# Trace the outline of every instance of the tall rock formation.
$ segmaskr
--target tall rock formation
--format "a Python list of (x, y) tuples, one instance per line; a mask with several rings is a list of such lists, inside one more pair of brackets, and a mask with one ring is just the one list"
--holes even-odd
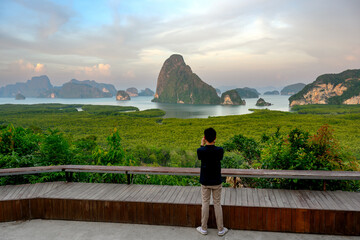
[(312, 83), (305, 86), (303, 90), (292, 96), (289, 99), (290, 106), (300, 105), (315, 104), (360, 104), (360, 69), (355, 70), (347, 70), (338, 74), (325, 74), (320, 76)]
[(152, 102), (171, 103), (200, 104), (220, 104), (220, 99), (216, 92), (216, 90), (211, 86), (202, 81), (196, 74), (192, 72), (191, 68), (185, 64), (183, 57), (180, 55), (174, 54), (167, 59), (164, 63), (158, 77), (156, 93)]
[(242, 100), (236, 89), (235, 89), (224, 92), (221, 96), (221, 104), (224, 105), (244, 105), (246, 104), (245, 100)]

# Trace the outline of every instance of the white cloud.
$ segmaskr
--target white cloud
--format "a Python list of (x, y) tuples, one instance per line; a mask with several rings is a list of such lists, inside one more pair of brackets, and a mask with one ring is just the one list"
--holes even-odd
[[(109, 9), (114, 10), (113, 21), (102, 22), (99, 16), (86, 16), (92, 20), (91, 27), (82, 28), (81, 17), (88, 13), (87, 9), (71, 9), (73, 5), (66, 1), (61, 5), (46, 1), (36, 0), (32, 1), (16, 0), (35, 17), (35, 24), (26, 24), (21, 12), (13, 11), (13, 19), (0, 18), (0, 54), (0, 62), (5, 66), (14, 59), (25, 58), (33, 62), (32, 57), (42, 63), (39, 65), (27, 62), (16, 64), (17, 69), (34, 73), (47, 71), (64, 81), (64, 76), (100, 80), (105, 79), (119, 84), (127, 80), (141, 83), (156, 82), (157, 76), (164, 61), (173, 53), (181, 54), (194, 71), (205, 81), (210, 81), (214, 86), (225, 81), (238, 83), (240, 79), (256, 79), (259, 83), (268, 85), (277, 80), (279, 76), (289, 76), (288, 81), (310, 81), (318, 74), (329, 72), (337, 72), (350, 68), (358, 68), (360, 61), (359, 41), (360, 37), (360, 28), (356, 27), (360, 19), (358, 12), (360, 1), (355, 0), (319, 0), (315, 1), (257, 0), (189, 1), (185, 4), (174, 1), (172, 5), (166, 1), (139, 2), (129, 1), (113, 1)], [(0, 81), (10, 76), (0, 72)], [(131, 5), (130, 11), (123, 10), (124, 5)], [(33, 22), (26, 14), (28, 21)], [(30, 39), (28, 35), (36, 37)]]
[(33, 64), (33, 63), (20, 59), (18, 60), (9, 64), (7, 70), (11, 72), (17, 73), (21, 72), (26, 73), (44, 73), (46, 69), (44, 64), (40, 63)]
[(81, 78), (85, 77), (93, 79), (101, 78), (110, 76), (111, 74), (111, 65), (109, 64), (105, 64), (101, 63), (99, 64), (91, 66), (79, 67), (78, 66), (78, 70), (75, 73), (76, 75), (81, 77)]

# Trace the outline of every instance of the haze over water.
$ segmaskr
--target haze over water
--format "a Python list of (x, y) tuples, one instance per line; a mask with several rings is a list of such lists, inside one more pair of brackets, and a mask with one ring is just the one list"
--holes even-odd
[(12, 98), (0, 98), (0, 104), (33, 104), (50, 103), (73, 104), (109, 105), (122, 106), (133, 106), (139, 108), (139, 110), (155, 109), (156, 108), (163, 110), (166, 112), (165, 118), (206, 118), (210, 116), (218, 116), (239, 115), (252, 113), (248, 109), (266, 109), (284, 111), (290, 111), (288, 100), (289, 96), (277, 95), (266, 95), (260, 97), (273, 104), (272, 106), (262, 107), (255, 106), (257, 98), (244, 98), (246, 105), (236, 106), (210, 105), (199, 105), (179, 104), (157, 103), (151, 102), (152, 97), (146, 97), (142, 96), (138, 97), (134, 97), (129, 101), (116, 101), (115, 97), (111, 98), (74, 99), (64, 99), (58, 98), (54, 99), (48, 98), (27, 98), (24, 100), (16, 100)]

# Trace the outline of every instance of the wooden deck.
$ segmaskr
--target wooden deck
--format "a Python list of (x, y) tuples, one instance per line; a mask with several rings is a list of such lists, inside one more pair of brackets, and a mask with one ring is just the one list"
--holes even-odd
[[(200, 187), (163, 186), (157, 185), (134, 185), (54, 182), (34, 184), (0, 186), (0, 221), (11, 221), (25, 219), (57, 219), (152, 224), (169, 225), (194, 227), (200, 225), (201, 205)], [(352, 235), (360, 235), (360, 193), (338, 191), (276, 190), (278, 189), (223, 188), (222, 201), (224, 216), (224, 225), (232, 229), (314, 233)], [(215, 227), (214, 208), (210, 208), (209, 227)]]

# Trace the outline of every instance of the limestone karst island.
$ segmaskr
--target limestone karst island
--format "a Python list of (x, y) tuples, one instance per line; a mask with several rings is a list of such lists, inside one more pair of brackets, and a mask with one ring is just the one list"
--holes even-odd
[(218, 95), (215, 88), (201, 80), (199, 76), (192, 72), (190, 66), (186, 65), (182, 56), (177, 54), (173, 54), (165, 61), (158, 76), (156, 92), (154, 97), (153, 102), (168, 103), (195, 104), (222, 104), (241, 105), (245, 104), (237, 92), (232, 92), (224, 93), (221, 99)]

